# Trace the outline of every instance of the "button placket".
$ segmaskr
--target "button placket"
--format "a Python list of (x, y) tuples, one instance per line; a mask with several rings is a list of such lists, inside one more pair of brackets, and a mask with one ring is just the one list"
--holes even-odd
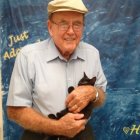
[(73, 74), (71, 64), (72, 63), (68, 62), (66, 64), (66, 74), (67, 80), (66, 78), (67, 84), (67, 88), (71, 86), (73, 86)]

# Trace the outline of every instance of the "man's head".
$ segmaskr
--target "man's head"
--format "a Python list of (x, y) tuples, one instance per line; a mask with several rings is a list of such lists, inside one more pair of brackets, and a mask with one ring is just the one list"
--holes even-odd
[(88, 11), (81, 0), (52, 0), (48, 5), (49, 20), (48, 21), (48, 29), (50, 34), (54, 41), (56, 46), (62, 55), (67, 59), (69, 59), (70, 55), (73, 53), (80, 41), (82, 36), (84, 25), (84, 14)]

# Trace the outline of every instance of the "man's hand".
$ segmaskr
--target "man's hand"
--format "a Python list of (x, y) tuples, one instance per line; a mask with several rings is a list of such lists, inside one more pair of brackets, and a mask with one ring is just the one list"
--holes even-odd
[(69, 113), (67, 114), (60, 119), (59, 122), (60, 129), (59, 132), (60, 130), (60, 135), (66, 136), (67, 137), (71, 137), (71, 138), (78, 134), (79, 132), (85, 129), (85, 124), (86, 126), (87, 120), (82, 118), (85, 116), (82, 114), (77, 114)]
[(92, 101), (95, 97), (96, 92), (94, 87), (93, 86), (89, 86), (87, 85), (85, 86), (79, 86), (74, 89), (68, 96), (66, 100), (66, 106), (68, 107), (69, 111), (75, 113), (79, 113), (82, 109), (86, 107), (90, 101)]

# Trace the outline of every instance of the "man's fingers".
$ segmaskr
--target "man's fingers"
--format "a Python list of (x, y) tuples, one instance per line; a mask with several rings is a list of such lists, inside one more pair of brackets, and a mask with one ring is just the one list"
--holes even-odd
[(67, 105), (74, 99), (74, 95), (73, 94), (69, 94), (66, 99), (66, 105)]
[(70, 112), (77, 113), (78, 113), (82, 110), (81, 109), (78, 105), (75, 104), (75, 105), (69, 108), (68, 108)]
[(84, 114), (74, 114), (74, 118), (75, 120), (79, 120), (83, 118), (84, 116)]

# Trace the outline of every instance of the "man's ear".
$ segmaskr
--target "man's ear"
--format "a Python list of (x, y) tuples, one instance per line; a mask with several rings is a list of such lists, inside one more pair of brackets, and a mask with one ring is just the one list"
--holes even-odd
[(48, 20), (47, 23), (48, 30), (51, 37), (52, 37), (53, 33), (52, 35), (52, 24), (50, 20)]

